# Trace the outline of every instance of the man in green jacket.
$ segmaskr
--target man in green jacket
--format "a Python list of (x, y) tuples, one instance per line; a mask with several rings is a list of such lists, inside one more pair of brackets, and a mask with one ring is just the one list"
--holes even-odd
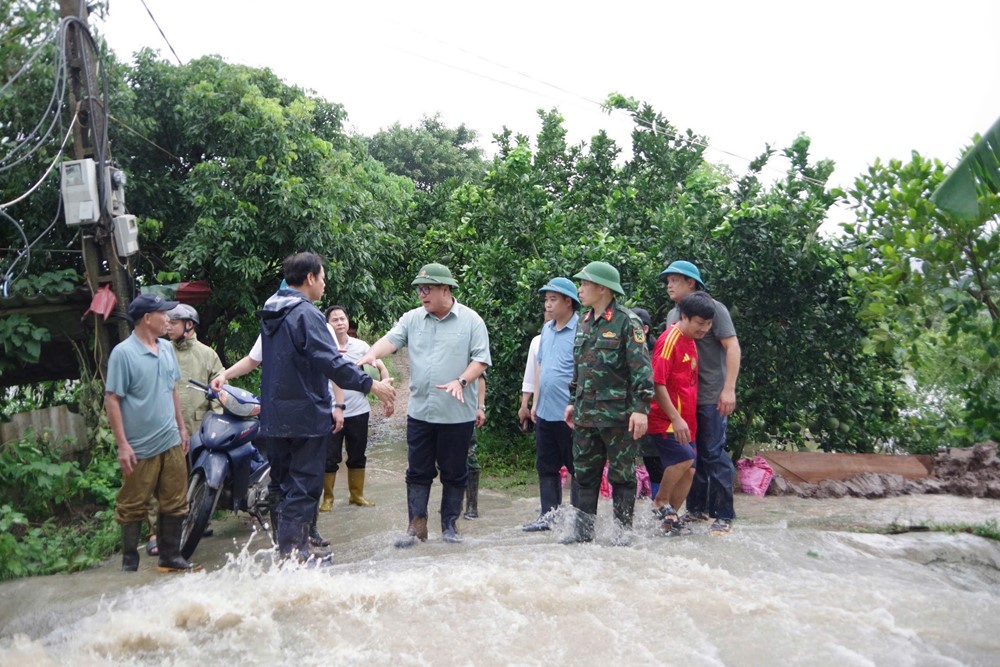
[[(634, 313), (617, 302), (616, 295), (624, 296), (618, 270), (604, 262), (592, 262), (574, 277), (581, 281), (578, 293), (581, 305), (590, 309), (582, 315), (577, 328), (574, 346), (574, 372), (569, 387), (571, 400), (565, 411), (565, 421), (574, 430), (573, 455), (577, 492), (575, 530), (563, 543), (592, 541), (602, 474), (605, 461), (609, 464), (608, 478), (613, 488), (614, 518), (622, 529), (631, 529), (636, 492), (635, 459), (639, 452), (638, 442), (646, 432), (648, 407), (653, 395), (650, 359), (641, 322)], [(617, 543), (628, 543), (623, 535)]]

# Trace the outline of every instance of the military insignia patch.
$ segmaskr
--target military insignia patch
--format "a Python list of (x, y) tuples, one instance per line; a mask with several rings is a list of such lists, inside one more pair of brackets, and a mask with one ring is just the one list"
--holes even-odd
[(645, 335), (642, 329), (638, 328), (633, 328), (633, 338), (636, 343), (641, 344), (645, 343)]
[(615, 333), (611, 331), (605, 331), (602, 335), (603, 338), (609, 338), (609, 339), (617, 337)]

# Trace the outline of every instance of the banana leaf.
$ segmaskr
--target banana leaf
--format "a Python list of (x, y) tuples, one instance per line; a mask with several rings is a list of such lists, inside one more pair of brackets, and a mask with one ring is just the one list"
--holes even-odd
[(956, 217), (969, 220), (984, 220), (990, 215), (988, 211), (980, 206), (979, 197), (1000, 194), (1000, 118), (993, 125), (966, 154), (952, 172), (932, 195), (931, 200), (942, 210)]

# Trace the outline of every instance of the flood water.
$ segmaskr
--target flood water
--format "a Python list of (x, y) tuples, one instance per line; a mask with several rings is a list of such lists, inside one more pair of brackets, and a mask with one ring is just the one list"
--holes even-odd
[(1000, 545), (971, 535), (922, 532), (888, 535), (862, 531), (886, 526), (1000, 520), (1000, 502), (939, 496), (906, 497), (876, 501), (737, 497), (738, 522), (731, 536), (711, 537), (702, 523), (690, 537), (656, 538), (648, 500), (639, 500), (632, 546), (611, 547), (611, 502), (601, 501), (597, 543), (562, 547), (558, 532), (523, 534), (519, 524), (535, 517), (537, 504), (533, 489), (481, 492), (479, 521), (460, 521), (464, 544), (443, 545), (435, 512), (441, 487), (434, 487), (430, 541), (405, 551), (392, 548), (406, 523), (402, 477), (406, 454), (397, 428), (371, 446), (366, 496), (378, 507), (348, 507), (345, 479), (339, 480), (334, 511), (321, 515), (320, 530), (334, 542), (335, 566), (316, 571), (275, 565), (262, 535), (253, 536), (247, 522), (234, 516), (215, 523), (216, 536), (204, 539), (195, 557), (206, 569), (190, 575), (160, 575), (144, 552), (139, 574), (119, 573), (120, 555), (93, 571), (0, 584), (0, 665), (315, 665), (673, 665), (996, 665), (1000, 658)]

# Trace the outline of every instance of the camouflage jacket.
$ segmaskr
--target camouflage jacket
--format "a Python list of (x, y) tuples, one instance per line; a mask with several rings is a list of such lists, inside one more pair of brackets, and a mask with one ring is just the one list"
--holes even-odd
[(624, 426), (632, 412), (645, 414), (653, 397), (653, 386), (650, 359), (641, 322), (630, 310), (612, 301), (604, 312), (596, 316), (593, 310), (587, 312), (578, 324), (574, 345), (574, 372), (570, 387), (570, 393), (573, 399), (575, 424), (586, 427)]

